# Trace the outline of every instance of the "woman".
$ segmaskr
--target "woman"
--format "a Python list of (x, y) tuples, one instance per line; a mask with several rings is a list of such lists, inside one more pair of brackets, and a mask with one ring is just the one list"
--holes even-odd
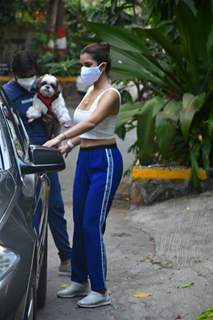
[[(55, 138), (45, 143), (45, 146), (51, 147), (58, 146), (63, 140), (67, 140), (67, 144), (60, 147), (61, 153), (66, 155), (71, 151), (74, 146), (80, 144), (80, 150), (77, 163), (73, 194), (73, 210), (74, 228), (72, 258), (72, 269), (71, 284), (69, 287), (58, 292), (58, 297), (63, 298), (70, 298), (85, 295), (87, 296), (78, 302), (78, 306), (83, 307), (96, 307), (110, 304), (111, 300), (107, 292), (106, 283), (106, 261), (105, 250), (103, 242), (103, 236), (105, 229), (106, 218), (112, 203), (113, 197), (120, 182), (122, 175), (123, 165), (121, 155), (116, 145), (114, 134), (116, 122), (116, 118), (119, 111), (120, 101), (120, 94), (111, 84), (109, 80), (108, 75), (111, 66), (109, 45), (105, 43), (94, 43), (84, 48), (81, 53), (80, 60), (82, 66), (81, 71), (81, 79), (88, 85), (93, 85), (88, 89), (87, 93), (75, 111), (74, 116), (75, 125)], [(91, 284), (91, 290), (89, 293), (88, 276)]]

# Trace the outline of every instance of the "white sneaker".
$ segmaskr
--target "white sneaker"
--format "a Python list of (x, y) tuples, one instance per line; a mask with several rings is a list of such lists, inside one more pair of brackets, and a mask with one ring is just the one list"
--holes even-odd
[(89, 290), (89, 286), (88, 282), (84, 283), (79, 283), (72, 281), (71, 280), (71, 285), (66, 288), (58, 291), (57, 293), (57, 297), (62, 298), (70, 298), (82, 296), (87, 295)]
[(109, 295), (108, 293), (102, 294), (98, 292), (92, 291), (86, 296), (86, 297), (82, 299), (77, 303), (79, 307), (88, 308), (92, 308), (109, 305), (111, 304), (111, 300)]

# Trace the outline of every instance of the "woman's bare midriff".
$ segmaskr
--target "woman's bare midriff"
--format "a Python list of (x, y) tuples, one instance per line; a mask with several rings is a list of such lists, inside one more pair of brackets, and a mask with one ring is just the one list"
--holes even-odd
[(109, 145), (114, 144), (116, 143), (116, 139), (114, 138), (110, 139), (104, 139), (100, 140), (94, 139), (96, 140), (92, 139), (81, 139), (80, 147), (86, 148), (89, 147), (105, 145)]

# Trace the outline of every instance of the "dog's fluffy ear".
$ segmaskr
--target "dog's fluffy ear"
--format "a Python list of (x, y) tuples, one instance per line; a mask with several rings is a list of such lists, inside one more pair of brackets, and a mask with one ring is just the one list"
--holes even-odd
[(39, 91), (41, 83), (43, 77), (42, 76), (36, 79), (36, 91)]
[(57, 91), (58, 93), (62, 92), (62, 87), (58, 80), (57, 81)]
[(60, 83), (59, 84), (59, 80), (55, 77), (56, 81), (56, 92), (59, 93), (62, 91), (62, 87)]

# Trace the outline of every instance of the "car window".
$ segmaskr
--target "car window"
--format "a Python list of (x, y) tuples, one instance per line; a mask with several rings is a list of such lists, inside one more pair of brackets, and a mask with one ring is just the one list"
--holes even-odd
[(15, 127), (14, 122), (9, 119), (7, 119), (7, 123), (8, 122), (11, 134), (15, 147), (17, 153), (20, 158), (24, 159), (25, 157), (25, 152), (24, 147), (22, 142), (17, 134), (16, 125)]
[(11, 108), (7, 105), (7, 101), (4, 101), (1, 96), (0, 99), (1, 104), (2, 102), (2, 110), (3, 112), (10, 131), (12, 140), (13, 140), (16, 151), (18, 156), (23, 159), (27, 159), (28, 157), (28, 151), (27, 153), (28, 143), (27, 138), (24, 138), (25, 134), (23, 127), (22, 129), (22, 124), (18, 115), (14, 112), (12, 108)]
[(2, 127), (0, 123), (0, 170), (7, 170), (9, 169), (11, 165), (9, 152), (6, 140), (4, 134), (3, 128)]
[(16, 112), (11, 106), (9, 100), (6, 95), (6, 94), (2, 88), (0, 90), (1, 95), (0, 98), (4, 106), (3, 111), (8, 122), (13, 139), (18, 155), (26, 160), (28, 159), (29, 138), (25, 128), (22, 121), (20, 117)]

